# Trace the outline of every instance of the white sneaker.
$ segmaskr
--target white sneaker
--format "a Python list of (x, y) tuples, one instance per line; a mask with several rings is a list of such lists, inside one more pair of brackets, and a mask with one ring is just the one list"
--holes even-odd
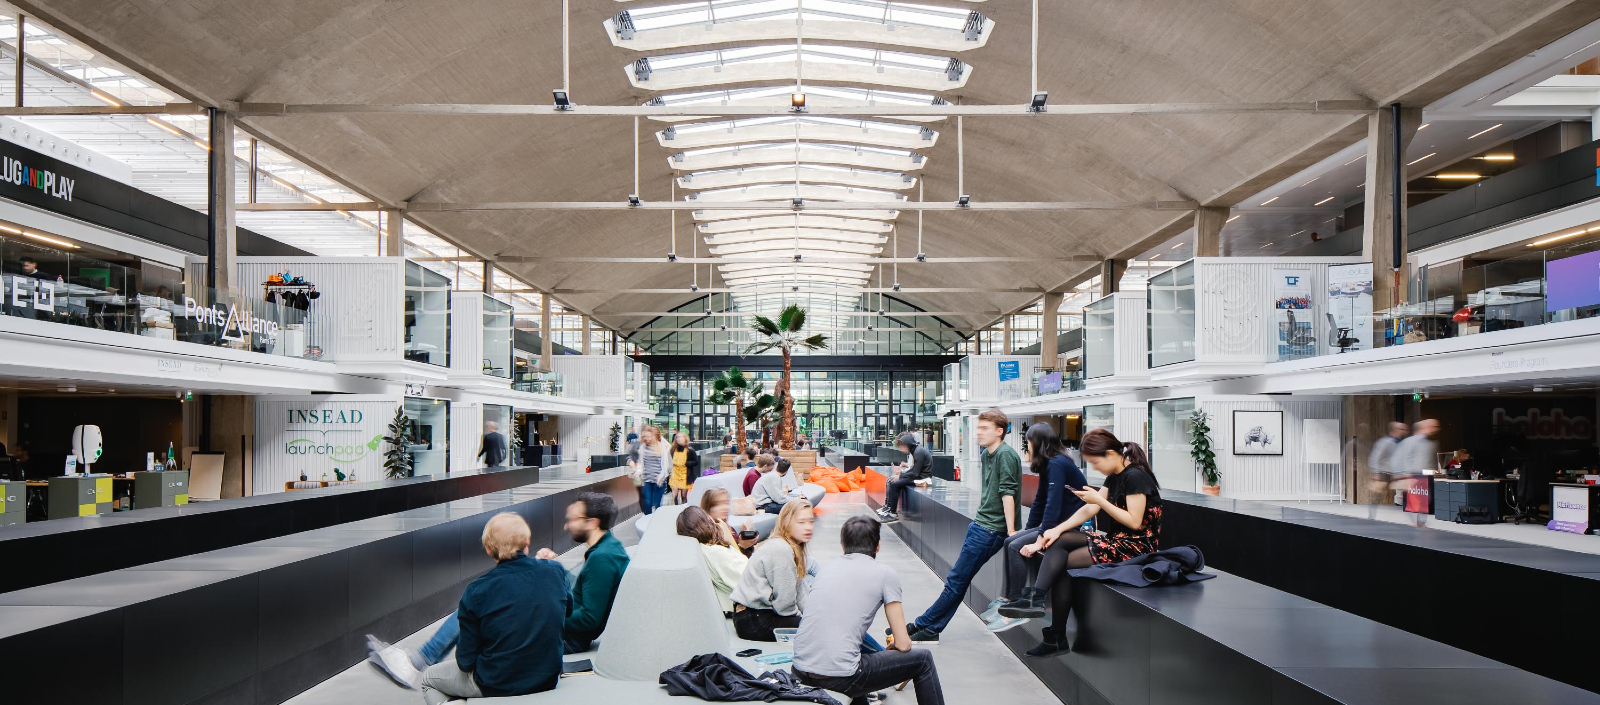
[(422, 674), (414, 665), (409, 655), (401, 647), (390, 646), (384, 650), (369, 653), (368, 660), (382, 670), (399, 685), (408, 689), (415, 690), (419, 687)]
[(1029, 618), (1010, 618), (1002, 616), (997, 616), (997, 618), (986, 622), (986, 626), (989, 631), (996, 633), (1005, 631), (1028, 622)]

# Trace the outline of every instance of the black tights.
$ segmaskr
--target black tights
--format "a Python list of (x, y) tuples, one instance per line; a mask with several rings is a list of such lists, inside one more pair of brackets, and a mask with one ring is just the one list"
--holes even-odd
[(1066, 575), (1066, 570), (1090, 567), (1093, 562), (1088, 545), (1088, 535), (1078, 531), (1066, 531), (1045, 550), (1035, 584), (1036, 588), (1051, 594), (1052, 628), (1058, 633), (1065, 628), (1066, 618), (1071, 610), (1073, 597), (1070, 577)]

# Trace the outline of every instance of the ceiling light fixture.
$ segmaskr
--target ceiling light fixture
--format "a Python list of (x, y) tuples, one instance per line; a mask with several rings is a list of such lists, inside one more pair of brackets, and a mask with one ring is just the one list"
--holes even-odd
[(573, 106), (569, 98), (567, 91), (555, 88), (552, 92), (554, 103), (557, 110), (562, 111), (572, 110)]
[(1430, 153), (1410, 162), (1408, 162), (1407, 166), (1413, 165), (1429, 158), (1436, 155), (1436, 151), (1435, 153)]
[(1168, 250), (1173, 250), (1177, 249), (1183, 245), (1184, 243), (1180, 242), (1175, 244)]
[(1160, 258), (1164, 253), (1158, 253), (1150, 258), (1150, 260), (1152, 260)]
[(1503, 124), (1497, 124), (1492, 126), (1472, 135), (1468, 138), (1469, 140), (1477, 137), (1487, 133), (1502, 126)]
[(1265, 206), (1279, 199), (1279, 196), (1275, 196), (1258, 205)]
[(91, 93), (94, 97), (103, 101), (114, 107), (121, 107), (122, 103), (97, 90), (91, 90)]
[(629, 194), (627, 197), (628, 203), (630, 207), (638, 207), (642, 204), (641, 200), (637, 194)]
[(1240, 215), (1234, 215), (1226, 220), (1225, 222), (1232, 222), (1237, 219), (1241, 217)]
[(806, 109), (806, 95), (802, 92), (795, 92), (791, 94), (791, 112), (804, 112)]
[(1487, 161), (1514, 161), (1515, 159), (1514, 155), (1506, 154), (1498, 154), (1494, 155), (1484, 155), (1476, 158)]
[(1320, 175), (1300, 185), (1303, 187), (1309, 185), (1319, 179), (1320, 179)]
[(25, 237), (55, 245), (71, 249), (77, 249), (78, 245), (62, 240), (35, 233), (23, 231), (19, 233)]
[(195, 145), (203, 150), (208, 151), (210, 150), (210, 146), (205, 143), (198, 140), (194, 140)]
[(1418, 133), (1419, 132), (1427, 128), (1431, 123), (1427, 123), (1420, 125), (1417, 129)]
[(146, 121), (160, 129), (176, 136), (183, 136), (182, 132), (176, 128), (162, 121), (152, 118), (147, 118)]
[(1335, 196), (1330, 196), (1315, 203), (1314, 206), (1320, 206), (1332, 200), (1334, 200)]
[(1433, 178), (1447, 180), (1472, 180), (1482, 178), (1481, 174), (1467, 173), (1439, 173), (1433, 175)]
[(1346, 166), (1362, 159), (1367, 155), (1363, 154), (1341, 165), (1342, 166)]
[(1047, 111), (1048, 92), (1044, 91), (1040, 91), (1033, 94), (1028, 110), (1035, 113)]
[(1264, 249), (1268, 247), (1272, 246), (1273, 243), (1268, 243), (1259, 248), (1260, 249)]
[(1587, 231), (1583, 229), (1565, 234), (1547, 238), (1528, 244), (1527, 247), (1536, 247), (1572, 238), (1586, 233)]
[(958, 206), (964, 208), (970, 207), (971, 197), (967, 194), (962, 194), (958, 197), (957, 204)]

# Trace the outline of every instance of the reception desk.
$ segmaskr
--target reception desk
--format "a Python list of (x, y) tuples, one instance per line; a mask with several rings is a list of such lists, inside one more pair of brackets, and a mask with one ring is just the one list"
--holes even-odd
[(1433, 518), (1445, 521), (1457, 521), (1459, 510), (1463, 507), (1482, 507), (1488, 510), (1492, 522), (1500, 522), (1500, 497), (1501, 481), (1493, 479), (1472, 480), (1460, 479), (1433, 478), (1431, 492)]

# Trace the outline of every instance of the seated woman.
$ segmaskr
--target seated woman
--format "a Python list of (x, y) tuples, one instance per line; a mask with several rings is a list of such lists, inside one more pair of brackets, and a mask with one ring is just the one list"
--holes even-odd
[[(998, 608), (1003, 617), (1036, 618), (1045, 616), (1045, 597), (1049, 595), (1053, 626), (1044, 631), (1042, 643), (1025, 653), (1031, 656), (1048, 656), (1068, 650), (1064, 629), (1072, 604), (1071, 582), (1065, 571), (1101, 563), (1117, 563), (1158, 549), (1161, 508), (1160, 490), (1141, 445), (1121, 442), (1109, 432), (1099, 428), (1086, 433), (1079, 446), (1086, 463), (1107, 477), (1100, 490), (1070, 488), (1085, 504), (1065, 521), (1045, 531), (1035, 543), (1020, 549), (1025, 557), (1042, 551), (1044, 555), (1034, 587), (1024, 588), (1023, 597)], [(1092, 535), (1076, 530), (1079, 526), (1094, 517), (1098, 530)]]
[(735, 545), (729, 542), (716, 521), (703, 509), (691, 506), (680, 512), (676, 521), (677, 534), (696, 539), (699, 543), (721, 608), (726, 616), (732, 616), (734, 607), (730, 596), (748, 564), (748, 559)]
[(747, 558), (753, 551), (758, 542), (757, 538), (743, 539), (738, 536), (743, 531), (752, 530), (753, 524), (749, 517), (743, 518), (740, 530), (736, 532), (730, 524), (731, 502), (731, 495), (727, 489), (719, 487), (713, 487), (703, 493), (700, 506), (715, 522), (719, 533), (724, 537), (724, 543), (736, 546)]
[[(1043, 532), (1056, 526), (1083, 506), (1083, 502), (1068, 490), (1085, 488), (1087, 479), (1066, 453), (1061, 439), (1048, 424), (1040, 423), (1029, 427), (1025, 433), (1030, 452), (1030, 469), (1039, 476), (1040, 486), (1021, 531), (1006, 540), (1005, 561), (1001, 595), (1008, 603), (1019, 603), (1023, 590), (1032, 583), (1030, 573), (1036, 570), (1041, 557), (1036, 554), (1028, 559), (1021, 554), (1022, 549), (1035, 543)], [(1006, 629), (1021, 624), (1023, 620), (1009, 619), (989, 623), (992, 630)]]
[(770, 538), (758, 545), (731, 595), (736, 633), (743, 640), (775, 642), (774, 628), (797, 628), (800, 623), (808, 581), (817, 574), (817, 562), (807, 555), (807, 545), (813, 535), (815, 518), (812, 506), (805, 499), (794, 499), (784, 504)]

